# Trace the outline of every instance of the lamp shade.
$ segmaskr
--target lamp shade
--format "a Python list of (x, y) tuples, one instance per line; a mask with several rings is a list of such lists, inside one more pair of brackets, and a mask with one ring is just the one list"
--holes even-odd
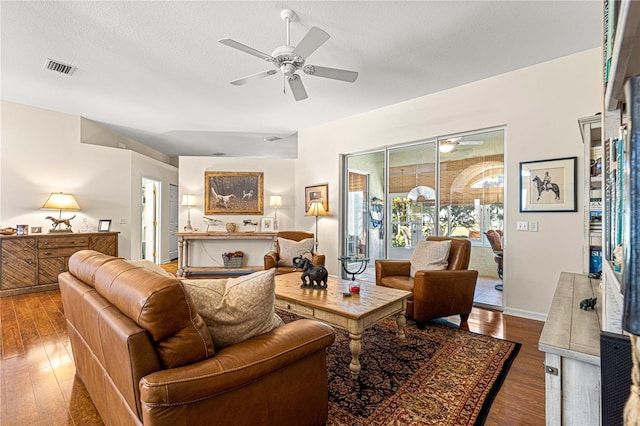
[(316, 202), (311, 202), (311, 204), (308, 211), (307, 210), (306, 216), (329, 216), (330, 214), (331, 213), (324, 209), (323, 203), (320, 201), (314, 201)]
[(272, 207), (277, 208), (282, 206), (282, 197), (279, 195), (274, 195), (270, 196), (270, 207)]
[(76, 210), (81, 210), (79, 205), (72, 194), (64, 193), (60, 192), (58, 193), (51, 193), (43, 205), (42, 209), (69, 210), (71, 211)]
[(194, 194), (184, 194), (182, 198), (182, 206), (190, 206), (188, 207), (196, 206), (196, 198)]

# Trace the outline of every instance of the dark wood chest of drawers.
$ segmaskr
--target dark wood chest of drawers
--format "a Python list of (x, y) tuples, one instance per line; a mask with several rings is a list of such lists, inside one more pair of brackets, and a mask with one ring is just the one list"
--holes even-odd
[(0, 236), (0, 295), (16, 294), (20, 293), (50, 289), (57, 285), (58, 275), (68, 269), (68, 261), (71, 255), (80, 250), (90, 249), (114, 256), (118, 255), (118, 232), (102, 232), (98, 233), (78, 233), (17, 236)]

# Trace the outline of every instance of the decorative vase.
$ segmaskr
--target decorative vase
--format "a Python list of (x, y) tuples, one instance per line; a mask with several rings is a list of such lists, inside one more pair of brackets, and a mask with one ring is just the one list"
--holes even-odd
[(227, 232), (235, 232), (237, 228), (237, 227), (236, 223), (229, 222), (226, 224), (226, 228)]

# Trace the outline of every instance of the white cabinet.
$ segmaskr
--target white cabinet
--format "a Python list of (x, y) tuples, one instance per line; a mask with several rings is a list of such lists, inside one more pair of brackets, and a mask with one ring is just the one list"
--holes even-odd
[(560, 276), (550, 310), (539, 341), (539, 350), (545, 353), (545, 398), (546, 424), (556, 426), (565, 425), (588, 426), (596, 426), (601, 424), (600, 379), (600, 346), (599, 342), (601, 309), (599, 302), (594, 310), (580, 310), (580, 302), (585, 299), (596, 297), (601, 300), (599, 282), (594, 279), (590, 279), (585, 275), (563, 272)]
[(602, 271), (602, 260), (603, 222), (602, 218), (603, 178), (603, 164), (602, 121), (600, 114), (595, 116), (580, 119), (579, 123), (584, 145), (584, 219), (583, 270), (584, 274), (593, 273), (598, 273)]

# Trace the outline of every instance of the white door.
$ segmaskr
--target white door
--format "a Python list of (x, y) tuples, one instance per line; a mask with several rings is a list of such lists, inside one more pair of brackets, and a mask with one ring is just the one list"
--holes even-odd
[(158, 233), (160, 228), (159, 225), (159, 194), (160, 182), (151, 179), (143, 178), (142, 183), (141, 218), (141, 259), (146, 259), (157, 263), (159, 253), (159, 249), (158, 245), (160, 240)]

